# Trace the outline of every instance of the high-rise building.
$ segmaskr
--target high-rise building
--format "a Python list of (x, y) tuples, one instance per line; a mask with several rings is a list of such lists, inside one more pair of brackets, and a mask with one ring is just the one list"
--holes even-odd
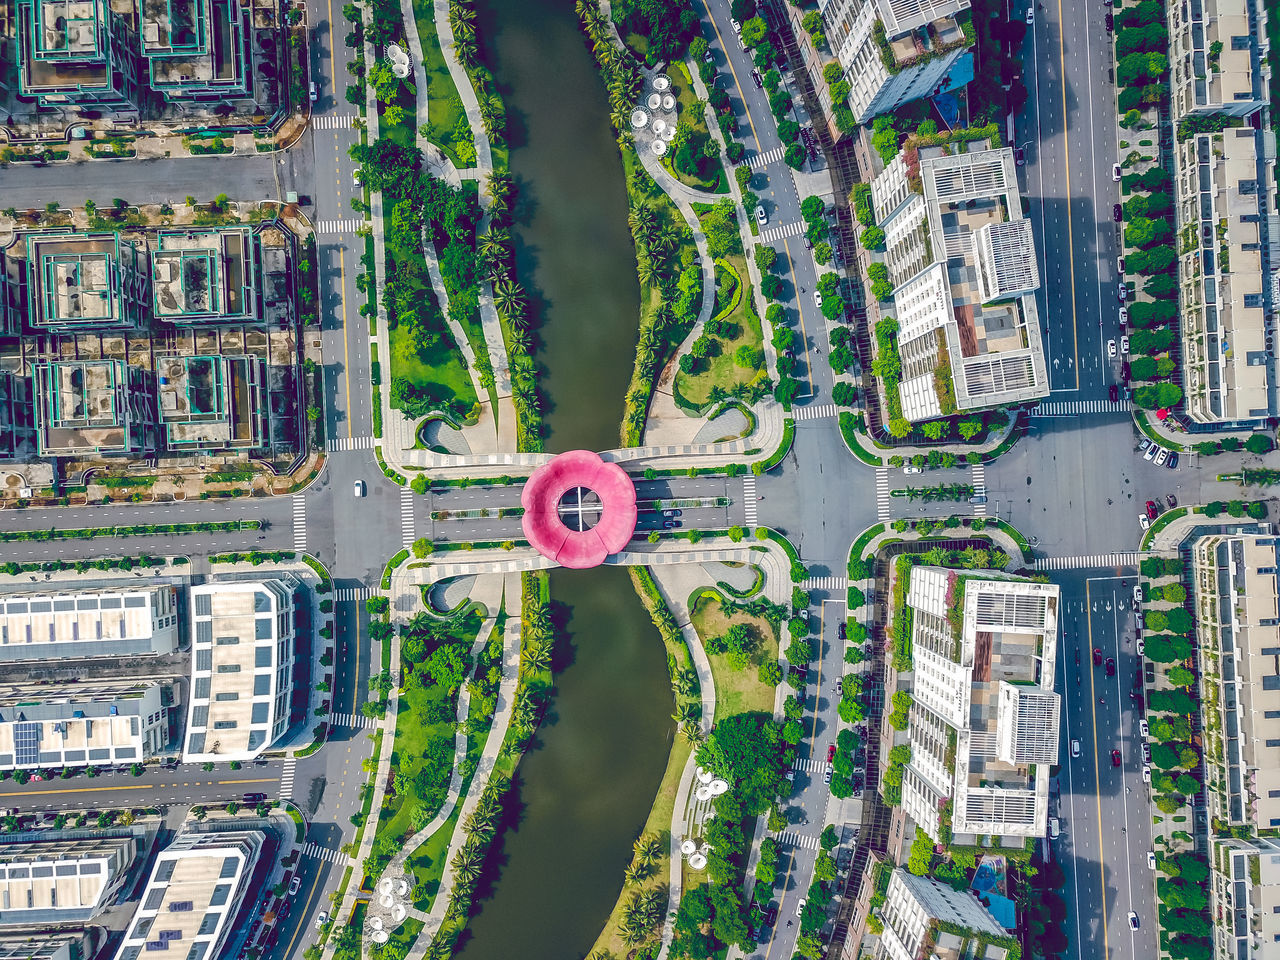
[(967, 891), (960, 891), (927, 877), (914, 875), (898, 867), (892, 873), (880, 915), (883, 927), (871, 960), (960, 960), (973, 955), (967, 948), (972, 941), (980, 938), (986, 941), (984, 960), (1003, 960), (1008, 948), (999, 944), (1014, 942), (975, 896)]

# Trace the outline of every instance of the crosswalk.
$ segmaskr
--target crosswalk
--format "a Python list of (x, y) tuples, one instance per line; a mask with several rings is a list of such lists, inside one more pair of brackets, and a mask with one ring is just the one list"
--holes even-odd
[(746, 526), (753, 527), (757, 525), (758, 518), (757, 497), (757, 479), (755, 475), (750, 474), (743, 476), (743, 497), (745, 520)]
[(811, 589), (834, 591), (847, 590), (849, 586), (849, 582), (847, 578), (843, 577), (816, 577), (810, 578), (803, 582), (802, 587), (807, 590), (813, 590)]
[(358, 714), (342, 713), (331, 713), (328, 718), (329, 723), (333, 726), (349, 727), (357, 729), (376, 729), (379, 721)]
[(760, 241), (764, 244), (770, 244), (776, 241), (800, 235), (806, 230), (806, 225), (802, 220), (791, 223), (763, 230), (760, 233)]
[(1030, 412), (1032, 417), (1065, 417), (1078, 416), (1086, 414), (1128, 413), (1132, 410), (1129, 401), (1089, 400), (1082, 401), (1060, 401), (1042, 402)]
[(323, 234), (354, 233), (363, 226), (364, 222), (361, 218), (342, 218), (340, 219), (323, 219), (316, 222), (316, 233)]
[(293, 787), (297, 762), (296, 758), (290, 756), (285, 759), (283, 764), (280, 783), (279, 796), (281, 800), (291, 799), (293, 795)]
[(354, 118), (352, 114), (339, 113), (335, 114), (312, 115), (312, 125), (314, 129), (324, 130), (341, 129), (350, 129)]
[(758, 153), (749, 159), (748, 165), (753, 171), (761, 169), (769, 164), (777, 162), (783, 159), (785, 155), (785, 147), (780, 146), (763, 153)]
[(1135, 566), (1140, 562), (1141, 554), (1134, 552), (1122, 552), (1109, 554), (1068, 557), (1046, 557), (1035, 560), (1032, 565), (1036, 570), (1042, 571), (1096, 568), (1105, 568), (1121, 566)]
[(375, 438), (371, 436), (360, 436), (356, 437), (341, 437), (333, 439), (329, 444), (330, 451), (344, 451), (372, 449), (375, 445)]
[(822, 771), (825, 766), (824, 762), (816, 758), (797, 758), (793, 764), (793, 769), (801, 772), (812, 773), (817, 773)]
[(306, 510), (305, 494), (294, 494), (293, 499), (293, 544), (295, 552), (304, 553), (307, 549)]
[(819, 838), (815, 836), (805, 835), (789, 832), (783, 832), (777, 836), (777, 842), (814, 851), (820, 849), (820, 843)]
[[(985, 479), (985, 465), (981, 463), (971, 465), (971, 484), (974, 489), (974, 496), (986, 498), (987, 494)], [(984, 517), (988, 514), (986, 502), (973, 505), (973, 512), (975, 516)]]
[(795, 408), (792, 412), (793, 419), (797, 422), (838, 416), (840, 409), (834, 404), (822, 404), (820, 405), (812, 405)]
[(401, 521), (403, 541), (403, 545), (407, 548), (415, 541), (414, 493), (410, 487), (406, 486), (401, 488), (400, 494)]
[(303, 848), (302, 852), (303, 856), (323, 860), (336, 865), (342, 865), (350, 859), (340, 851), (327, 848), (313, 842), (308, 842)]
[(888, 471), (886, 467), (878, 467), (876, 471), (876, 488), (878, 519), (882, 522), (889, 520), (891, 504)]
[(363, 586), (359, 587), (349, 587), (335, 588), (334, 593), (334, 599), (337, 601), (350, 601), (359, 602), (367, 599), (373, 596), (375, 591), (370, 587)]

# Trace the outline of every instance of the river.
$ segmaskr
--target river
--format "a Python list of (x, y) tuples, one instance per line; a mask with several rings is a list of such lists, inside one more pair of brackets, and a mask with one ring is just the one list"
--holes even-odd
[[(491, 896), (481, 902), (459, 954), (467, 960), (565, 960), (586, 955), (620, 892), (622, 875), (661, 779), (673, 735), (672, 703), (663, 644), (622, 569), (606, 567), (591, 571), (555, 571), (551, 577), (552, 598), (568, 611), (566, 638), (557, 664), (556, 695), (534, 749), (520, 763), (517, 780), (518, 818), (501, 840)], [(547, 450), (615, 448), (634, 356), (639, 294), (630, 235), (623, 168), (608, 120), (607, 95), (577, 25), (571, 0), (479, 0), (478, 31), (512, 119), (511, 169), (518, 182), (517, 270), (538, 313), (542, 386), (549, 403)]]

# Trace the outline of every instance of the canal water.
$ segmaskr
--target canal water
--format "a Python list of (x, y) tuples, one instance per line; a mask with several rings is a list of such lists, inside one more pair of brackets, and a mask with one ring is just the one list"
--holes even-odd
[[(556, 661), (556, 693), (536, 745), (518, 768), (515, 815), (491, 861), (492, 871), (460, 953), (466, 960), (574, 960), (589, 951), (621, 889), (622, 873), (661, 779), (673, 732), (671, 696), (663, 644), (622, 568), (589, 571), (555, 571), (550, 589), (566, 634)], [(512, 171), (518, 182), (517, 270), (536, 310), (542, 387), (549, 402), (547, 450), (616, 448), (624, 398), (633, 365), (639, 294), (627, 217), (624, 171), (608, 120), (607, 95), (576, 22), (572, 0), (478, 0), (478, 32), (510, 113)]]

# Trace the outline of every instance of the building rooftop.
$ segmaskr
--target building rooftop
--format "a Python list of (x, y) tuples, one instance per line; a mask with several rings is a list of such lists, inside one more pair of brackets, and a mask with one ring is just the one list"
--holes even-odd
[(101, 588), (77, 591), (0, 593), (0, 662), (108, 656), (124, 657), (173, 653), (178, 643), (178, 600), (176, 588), (166, 585), (131, 589)]
[(170, 356), (157, 358), (159, 412), (166, 434), (167, 449), (256, 447), (265, 441), (265, 419), (266, 363), (259, 357), (202, 355), (198, 356)]
[(134, 325), (142, 318), (139, 284), (144, 255), (138, 246), (117, 233), (42, 232), (29, 233), (26, 238), (26, 255), (28, 279), (28, 321), (33, 327), (72, 331)]
[(154, 313), (157, 317), (168, 320), (225, 319), (253, 319), (255, 315), (254, 281), (260, 281), (253, 232), (249, 227), (212, 228), (160, 231), (152, 257)]
[(145, 389), (146, 376), (141, 369), (115, 359), (45, 361), (35, 365), (35, 391), (39, 451), (42, 456), (127, 453), (136, 452), (147, 436), (146, 428), (152, 417), (150, 400)]
[(0, 841), (0, 926), (43, 925), (54, 923), (85, 923), (101, 911), (138, 852), (136, 839), (131, 836), (102, 836), (91, 838), (63, 839), (44, 841)]
[(28, 934), (16, 933), (0, 937), (0, 960), (90, 960), (93, 954), (92, 935), (86, 930), (70, 930), (63, 932), (35, 932)]

